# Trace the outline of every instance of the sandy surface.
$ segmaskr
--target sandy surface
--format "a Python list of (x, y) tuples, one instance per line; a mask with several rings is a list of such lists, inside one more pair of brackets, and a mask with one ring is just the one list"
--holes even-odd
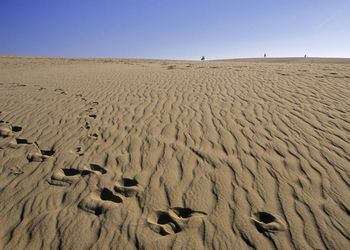
[(271, 60), (232, 60), (203, 62), (124, 59), (68, 59), (0, 56), (0, 244), (3, 249), (249, 249), (346, 249), (350, 243), (350, 59), (284, 59), (278, 62)]

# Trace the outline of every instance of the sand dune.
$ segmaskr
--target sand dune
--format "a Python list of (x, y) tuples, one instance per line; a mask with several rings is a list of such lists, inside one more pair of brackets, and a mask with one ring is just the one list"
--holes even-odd
[(321, 59), (317, 63), (284, 59), (280, 62), (248, 60), (208, 61), (204, 62), (156, 60), (115, 59), (43, 58), (0, 56), (0, 245), (4, 249), (253, 249), (346, 249), (350, 244), (350, 67), (349, 60), (338, 61)]

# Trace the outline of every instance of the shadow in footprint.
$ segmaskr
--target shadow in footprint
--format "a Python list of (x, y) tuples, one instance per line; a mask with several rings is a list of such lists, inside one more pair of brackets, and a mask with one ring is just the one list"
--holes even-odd
[(189, 218), (195, 215), (207, 215), (207, 213), (200, 211), (195, 211), (189, 208), (173, 207), (175, 208), (171, 208), (171, 212), (172, 211), (180, 218)]
[(32, 143), (27, 141), (29, 140), (25, 139), (18, 138), (14, 139), (16, 140), (16, 144), (30, 144)]
[(11, 126), (12, 131), (14, 132), (18, 132), (22, 130), (22, 127), (18, 126)]
[(56, 170), (48, 181), (48, 182), (50, 185), (61, 186), (65, 186), (70, 185), (74, 183), (79, 181), (79, 177), (92, 174), (94, 172), (92, 172), (88, 170), (83, 170), (63, 168), (61, 169)]
[(107, 172), (107, 170), (100, 166), (96, 164), (90, 164), (90, 168), (91, 170), (100, 172), (102, 174), (106, 174)]
[(102, 200), (111, 201), (117, 203), (121, 203), (122, 201), (122, 199), (118, 196), (114, 195), (113, 192), (106, 188), (104, 188), (101, 193), (100, 197)]
[(89, 137), (93, 139), (97, 139), (98, 138), (98, 134), (96, 133), (92, 133), (94, 134), (90, 134)]
[(115, 205), (123, 202), (123, 200), (119, 197), (113, 194), (113, 192), (106, 188), (103, 188), (102, 191), (93, 192), (88, 195), (88, 196), (84, 198), (79, 202), (78, 207), (87, 212), (92, 213), (98, 216), (104, 213), (110, 209), (116, 208), (115, 207)]
[(79, 175), (80, 174), (80, 170), (74, 169), (62, 169), (62, 170), (64, 173), (64, 175), (69, 176)]
[(181, 231), (181, 229), (179, 225), (166, 213), (161, 213), (158, 218), (157, 223), (161, 225), (167, 225), (169, 226), (165, 228), (163, 227), (161, 228), (160, 233), (162, 235), (175, 234)]
[(179, 224), (166, 212), (162, 211), (157, 211), (156, 213), (151, 216), (148, 220), (149, 225), (151, 229), (163, 236), (165, 236), (171, 234), (175, 234), (181, 232), (181, 228)]
[(116, 183), (115, 188), (114, 186), (114, 191), (126, 197), (133, 197), (143, 192), (143, 187), (140, 185), (138, 183), (135, 179), (125, 178), (123, 178), (123, 179)]
[(55, 152), (55, 151), (51, 149), (49, 150), (42, 150), (40, 149), (42, 155), (47, 156), (53, 156)]
[(286, 226), (282, 219), (271, 214), (266, 212), (257, 212), (253, 214), (252, 218), (251, 218), (255, 225), (257, 229), (260, 233), (273, 232), (281, 231), (286, 230)]
[(123, 185), (126, 187), (137, 186), (138, 184), (138, 182), (136, 180), (127, 178), (123, 178), (122, 181)]
[(83, 176), (91, 174), (92, 172), (88, 170), (84, 170), (72, 169), (62, 169), (63, 172), (65, 176), (72, 176), (79, 175)]
[(80, 146), (77, 147), (73, 150), (70, 152), (77, 154), (79, 156), (83, 156), (84, 155), (83, 150), (84, 149)]

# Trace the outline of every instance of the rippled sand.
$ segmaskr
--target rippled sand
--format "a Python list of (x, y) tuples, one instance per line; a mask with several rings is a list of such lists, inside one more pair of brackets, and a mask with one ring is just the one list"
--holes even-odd
[(273, 249), (346, 249), (350, 244), (350, 59), (299, 58), (208, 61), (204, 62), (188, 61), (119, 59), (71, 59), (0, 56), (0, 244), (3, 249)]

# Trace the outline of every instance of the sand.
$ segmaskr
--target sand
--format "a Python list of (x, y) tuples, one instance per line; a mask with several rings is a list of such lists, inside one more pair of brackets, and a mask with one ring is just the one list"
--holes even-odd
[(278, 249), (347, 249), (350, 244), (350, 59), (300, 58), (205, 61), (190, 61), (110, 59), (48, 58), (0, 56), (0, 244), (3, 249)]

